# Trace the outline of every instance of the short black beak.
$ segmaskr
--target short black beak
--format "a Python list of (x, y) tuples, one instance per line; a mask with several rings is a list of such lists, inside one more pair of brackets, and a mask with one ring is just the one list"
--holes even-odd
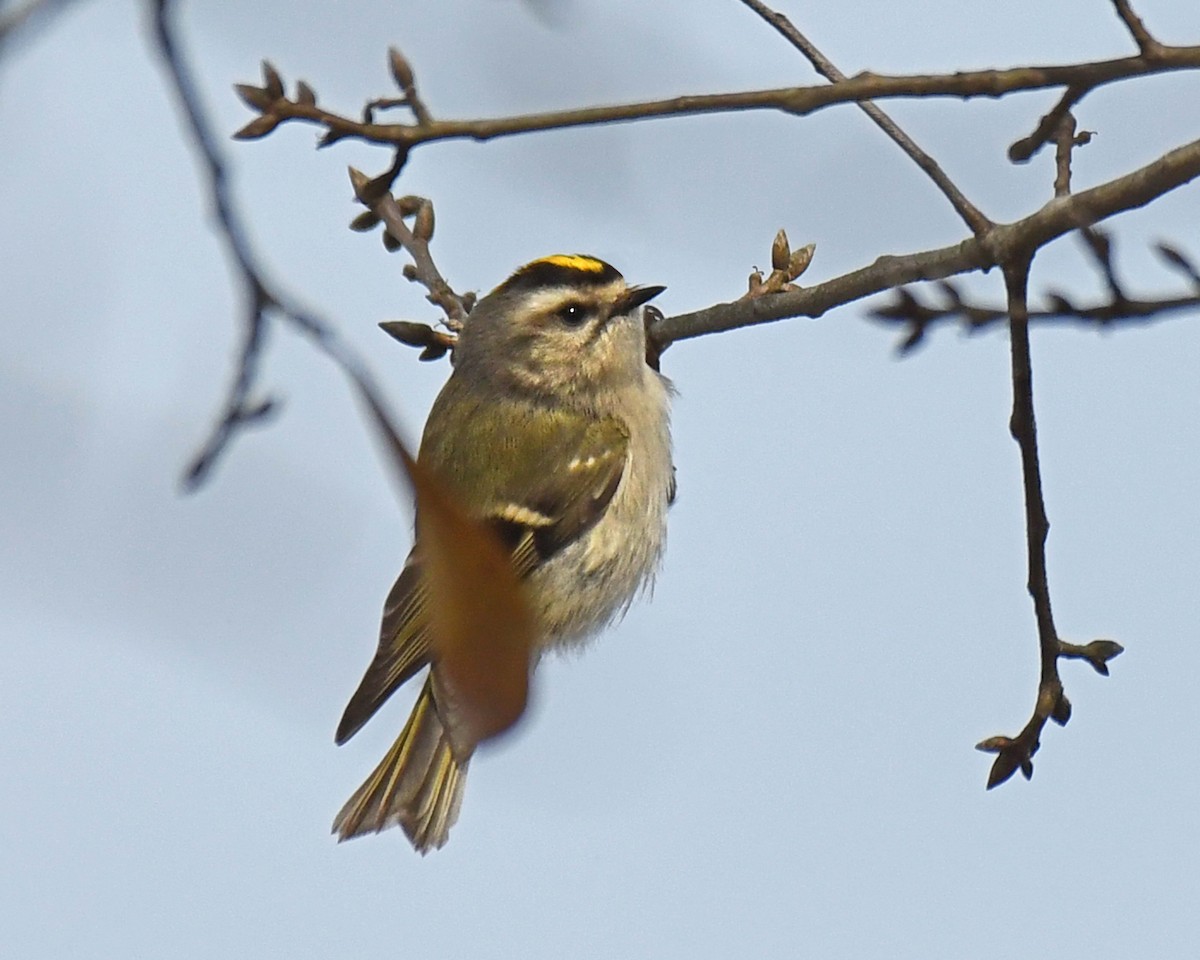
[(639, 286), (628, 288), (617, 301), (612, 312), (612, 316), (624, 315), (643, 305), (667, 289), (663, 286)]

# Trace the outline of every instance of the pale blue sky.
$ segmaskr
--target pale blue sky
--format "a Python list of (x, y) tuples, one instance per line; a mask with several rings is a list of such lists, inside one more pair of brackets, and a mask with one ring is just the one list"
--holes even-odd
[[(334, 748), (331, 732), (374, 647), (381, 601), (408, 548), (409, 525), (341, 376), (286, 330), (273, 335), (262, 384), (286, 402), (279, 422), (241, 438), (201, 494), (180, 497), (179, 473), (206, 435), (230, 374), (239, 301), (135, 2), (92, 0), (0, 64), (3, 351), (0, 355), (0, 625), (6, 661), (0, 679), (0, 956), (7, 958), (613, 958), (1108, 958), (1193, 956), (1200, 936), (1196, 751), (1200, 540), (1200, 316), (1108, 336), (1056, 329), (1034, 335), (1035, 386), (1051, 532), (1049, 561), (1056, 616), (1066, 638), (1116, 637), (1128, 647), (1107, 681), (1079, 663), (1063, 666), (1075, 719), (1045, 733), (1034, 780), (983, 791), (989, 760), (971, 745), (1024, 724), (1034, 697), (1038, 653), (1025, 579), (1018, 454), (1010, 438), (1007, 341), (940, 331), (918, 355), (898, 362), (891, 334), (863, 320), (864, 306), (676, 345), (663, 360), (680, 393), (674, 412), (680, 490), (657, 592), (582, 656), (546, 665), (528, 722), (473, 764), (462, 817), (447, 848), (422, 860), (397, 832), (337, 846), (328, 832), (333, 815), (394, 737), (413, 694), (405, 692), (347, 747)], [(400, 184), (438, 206), (437, 258), (456, 286), (486, 290), (527, 259), (560, 250), (597, 253), (637, 282), (667, 284), (661, 307), (675, 313), (737, 296), (779, 227), (818, 247), (810, 280), (963, 237), (962, 225), (917, 169), (852, 108), (800, 120), (767, 115), (695, 119), (418, 150)], [(262, 56), (343, 111), (390, 92), (385, 47), (402, 47), (435, 114), (472, 116), (811, 80), (808, 66), (736, 0), (309, 3), (185, 3), (187, 34), (215, 122), (230, 132), (250, 117), (229, 85), (255, 79)], [(375, 238), (352, 234), (348, 162), (377, 172), (388, 156), (353, 144), (313, 152), (314, 130), (290, 126), (258, 144), (225, 144), (252, 234), (273, 275), (332, 320), (367, 356), (412, 437), (448, 368), (420, 363), (374, 328), (381, 318), (436, 319)], [(850, 3), (782, 6), (844, 71), (918, 72), (1126, 55), (1132, 45), (1106, 2), (998, 2), (969, 17), (952, 1)], [(1050, 196), (1051, 157), (1014, 169), (1003, 154), (1055, 100), (1050, 92), (1003, 101), (887, 105), (989, 216), (1013, 220)], [(1158, 78), (1088, 98), (1078, 120), (1101, 135), (1076, 158), (1078, 186), (1124, 173), (1200, 132), (1200, 77)], [(1195, 186), (1115, 222), (1121, 271), (1136, 292), (1177, 290), (1148, 245), (1168, 237), (1200, 258), (1200, 192)], [(1088, 296), (1100, 288), (1073, 239), (1039, 259), (1032, 284)], [(1165, 41), (1200, 43), (1195, 0), (1140, 0), (1137, 8)], [(994, 276), (972, 288), (1000, 296)]]

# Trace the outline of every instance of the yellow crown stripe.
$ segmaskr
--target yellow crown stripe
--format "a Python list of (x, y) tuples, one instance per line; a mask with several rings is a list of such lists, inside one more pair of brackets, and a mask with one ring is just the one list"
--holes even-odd
[(584, 272), (599, 274), (605, 272), (606, 266), (604, 262), (592, 257), (581, 255), (556, 254), (535, 260), (528, 264), (526, 269), (542, 264), (546, 264)]

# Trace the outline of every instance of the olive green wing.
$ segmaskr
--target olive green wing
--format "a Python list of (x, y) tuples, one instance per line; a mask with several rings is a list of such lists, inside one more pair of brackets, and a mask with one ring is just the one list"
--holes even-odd
[(346, 707), (335, 735), (335, 743), (342, 744), (355, 734), (374, 714), (392, 693), (423, 668), (428, 661), (429, 643), (428, 619), (425, 612), (427, 593), (414, 550), (385, 601), (378, 646), (375, 656)]
[[(452, 377), (429, 416), (419, 460), (444, 481), (468, 512), (492, 523), (513, 554), (514, 565), (523, 577), (586, 532), (598, 521), (619, 486), (628, 453), (628, 430), (618, 419), (509, 401), (483, 401), (458, 393)], [(430, 651), (426, 590), (420, 570), (418, 548), (414, 550), (386, 600), (376, 655), (344, 712), (335, 739), (341, 744), (358, 731), (395, 690), (428, 664)], [(519, 447), (513, 437), (524, 438)]]

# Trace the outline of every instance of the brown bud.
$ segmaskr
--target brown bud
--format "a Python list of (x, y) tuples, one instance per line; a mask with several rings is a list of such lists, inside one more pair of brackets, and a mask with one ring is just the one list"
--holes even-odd
[(383, 245), (388, 252), (396, 252), (402, 248), (402, 243), (391, 233), (385, 231), (382, 235)]
[(771, 249), (771, 264), (773, 269), (786, 272), (788, 268), (790, 253), (790, 248), (785, 229), (780, 229), (774, 238)]
[(311, 107), (316, 105), (316, 94), (312, 87), (305, 81), (301, 80), (297, 83), (296, 103)]
[(360, 213), (350, 222), (350, 230), (357, 232), (366, 232), (371, 230), (380, 223), (380, 219), (371, 209)]
[(277, 69), (268, 61), (264, 59), (262, 63), (262, 69), (264, 80), (264, 88), (267, 94), (274, 100), (282, 99), (285, 95), (285, 90), (282, 78)]
[(394, 47), (389, 47), (388, 51), (390, 68), (394, 81), (401, 90), (406, 91), (414, 85), (414, 75), (410, 64), (400, 51)]
[(265, 89), (248, 84), (235, 84), (234, 89), (238, 96), (249, 107), (261, 113), (266, 111), (274, 101)]
[(1124, 652), (1124, 648), (1117, 642), (1105, 639), (1099, 639), (1093, 641), (1085, 646), (1088, 661), (1095, 670), (1106, 677), (1109, 673), (1107, 662)]
[(390, 173), (374, 178), (369, 178), (364, 172), (350, 166), (349, 174), (353, 190), (357, 199), (366, 206), (373, 207), (387, 191), (390, 185)]
[(992, 789), (1010, 779), (1018, 768), (1020, 762), (1014, 752), (1001, 752), (994, 762), (988, 776), (987, 789)]
[(357, 198), (361, 200), (361, 192), (366, 186), (370, 178), (362, 171), (350, 166), (348, 169), (348, 174), (350, 178), (351, 184)]
[(436, 332), (427, 324), (408, 321), (383, 321), (379, 323), (381, 329), (397, 340), (406, 345), (417, 347), (426, 347), (435, 341)]
[(331, 128), (326, 131), (319, 139), (317, 144), (318, 148), (322, 148), (327, 147), (345, 138), (348, 134)]
[(1060, 694), (1051, 711), (1051, 719), (1061, 726), (1065, 726), (1070, 718), (1072, 709), (1069, 701), (1065, 694)]
[(251, 121), (232, 135), (235, 140), (252, 140), (261, 138), (272, 132), (280, 124), (280, 119), (273, 114), (267, 113)]
[(424, 198), (411, 195), (406, 195), (396, 199), (396, 202), (402, 216), (407, 217), (412, 216), (417, 213), (427, 202)]
[(419, 240), (427, 242), (432, 239), (435, 225), (434, 213), (432, 203), (427, 201), (421, 205), (416, 215), (413, 228), (413, 234)]
[(796, 280), (809, 266), (815, 253), (815, 244), (811, 243), (791, 253), (786, 270), (788, 281)]

